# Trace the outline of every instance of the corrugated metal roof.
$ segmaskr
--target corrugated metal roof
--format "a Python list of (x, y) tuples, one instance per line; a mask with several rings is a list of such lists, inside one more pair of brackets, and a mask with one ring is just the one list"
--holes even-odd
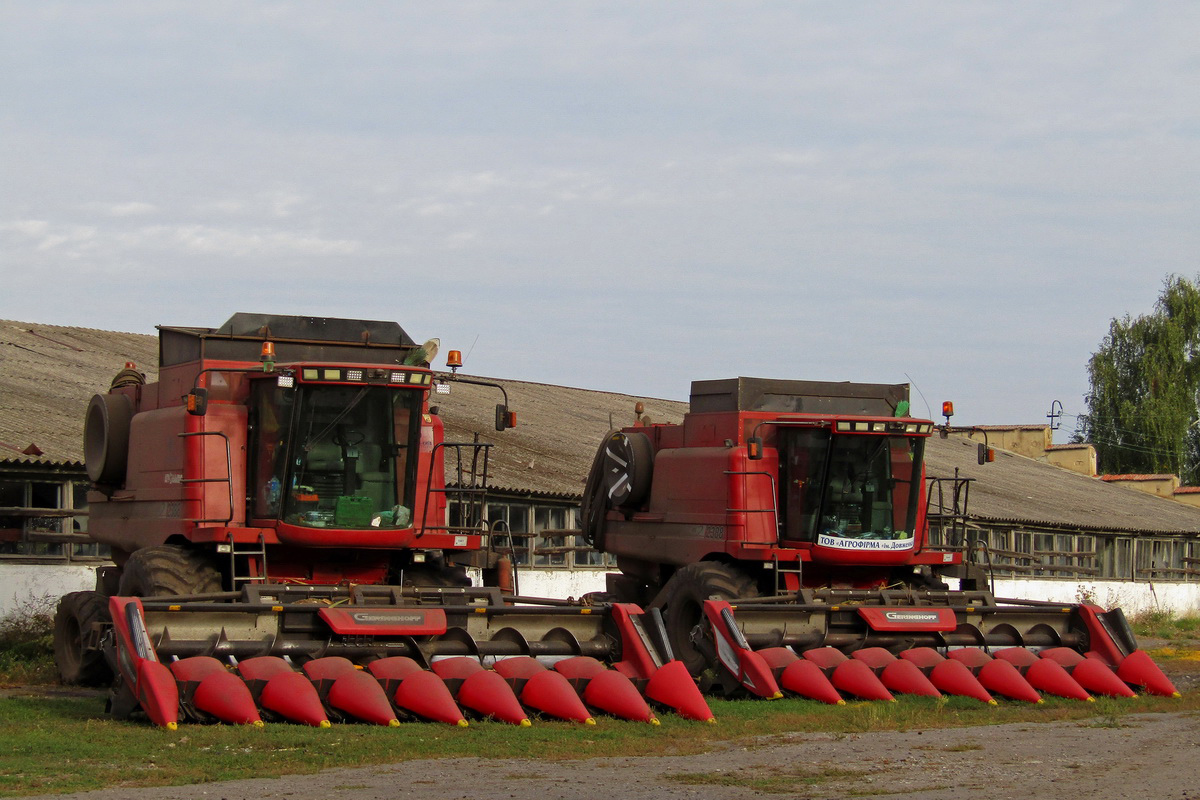
[[(452, 383), (450, 395), (434, 395), (450, 440), (471, 441), (476, 433), (496, 445), (488, 458), (492, 485), (521, 495), (578, 498), (599, 442), (612, 427), (633, 423), (635, 402), (643, 402), (647, 416), (654, 422), (680, 422), (688, 404), (683, 402), (502, 379), (519, 427), (498, 434), (494, 429), (494, 405), (502, 400), (498, 390), (461, 383)], [(0, 440), (22, 449), (34, 442), (45, 454), (36, 458), (0, 449), (0, 462), (63, 465), (81, 461), (83, 416), (92, 393), (103, 392), (126, 361), (133, 361), (154, 381), (158, 342), (154, 336), (0, 321)], [(1080, 475), (1004, 451), (997, 451), (995, 462), (981, 466), (977, 463), (977, 443), (954, 437), (933, 437), (927, 447), (927, 469), (930, 476), (950, 477), (956, 473), (974, 479), (969, 495), (972, 517), (1021, 525), (1138, 532), (1200, 533), (1200, 509)]]
[[(0, 459), (19, 463), (48, 464), (83, 461), (82, 435), (85, 412), (92, 395), (107, 390), (113, 376), (130, 360), (153, 379), (156, 374), (157, 340), (154, 336), (0, 320), (0, 441), (17, 448), (16, 452), (0, 447)], [(32, 443), (43, 452), (41, 456), (25, 456), (20, 453)]]
[(970, 490), (969, 510), (972, 516), (996, 522), (1032, 526), (1043, 525), (1066, 528), (1141, 533), (1200, 533), (1200, 509), (1116, 484), (1110, 484), (1013, 453), (997, 450), (994, 462), (979, 466), (977, 459), (977, 442), (951, 437), (944, 440), (935, 434), (927, 444), (927, 474), (933, 477), (952, 477), (956, 470), (960, 476), (973, 479)]
[(986, 425), (972, 426), (968, 428), (955, 429), (965, 431), (975, 430), (1001, 432), (1025, 431), (1030, 430), (1044, 430), (1048, 427), (1045, 423), (1039, 424), (1033, 424), (1007, 425)]
[(1107, 474), (1099, 476), (1100, 480), (1108, 482), (1128, 481), (1147, 481), (1170, 480), (1176, 477), (1171, 474)]
[(518, 427), (499, 433), (494, 430), (494, 406), (502, 400), (499, 390), (466, 384), (450, 383), (451, 394), (434, 398), (446, 427), (446, 440), (471, 441), (475, 433), (495, 444), (490, 457), (489, 470), (492, 485), (516, 491), (535, 491), (557, 496), (580, 497), (595, 452), (604, 436), (613, 428), (634, 424), (636, 402), (644, 403), (646, 417), (655, 422), (681, 422), (687, 403), (542, 384), (497, 379), (508, 393), (510, 408), (517, 413)]

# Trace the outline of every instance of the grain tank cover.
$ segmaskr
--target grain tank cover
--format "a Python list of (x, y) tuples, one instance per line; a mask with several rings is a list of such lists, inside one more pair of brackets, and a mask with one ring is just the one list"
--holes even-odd
[(278, 361), (335, 361), (398, 364), (417, 345), (397, 322), (247, 313), (236, 313), (219, 329), (160, 326), (160, 367), (204, 359), (258, 361), (262, 341), (275, 342)]
[(876, 384), (785, 380), (740, 377), (728, 379), (692, 382), (690, 412), (764, 411), (769, 412), (877, 416), (893, 416), (899, 403), (909, 399), (909, 384)]
[(265, 337), (274, 339), (386, 344), (411, 346), (416, 344), (396, 322), (246, 313), (240, 312), (234, 314), (216, 333), (232, 336)]

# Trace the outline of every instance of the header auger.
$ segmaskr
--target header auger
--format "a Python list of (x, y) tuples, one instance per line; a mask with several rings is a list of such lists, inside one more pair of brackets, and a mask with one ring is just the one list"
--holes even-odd
[(1120, 609), (993, 598), (980, 566), (967, 561), (968, 547), (938, 548), (929, 545), (924, 443), (935, 430), (934, 422), (909, 416), (908, 386), (738, 379), (693, 382), (690, 410), (681, 424), (640, 425), (611, 432), (599, 446), (584, 493), (583, 532), (597, 549), (615, 555), (621, 573), (609, 575), (607, 599), (662, 610), (672, 648), (704, 687), (771, 698), (783, 691), (831, 703), (847, 698), (890, 700), (894, 693), (966, 695), (988, 703), (999, 697), (1037, 703), (1043, 693), (1086, 700), (1093, 694), (1131, 696), (1133, 687), (1155, 694), (1176, 695), (1174, 687), (1138, 645)]
[(246, 588), (240, 596), (207, 599), (112, 597), (113, 634), (107, 650), (118, 672), (110, 709), (118, 717), (141, 711), (159, 726), (174, 727), (181, 720), (259, 725), (268, 720), (327, 727), (332, 720), (394, 726), (401, 720), (422, 720), (466, 726), (468, 716), (528, 726), (532, 715), (593, 725), (597, 714), (658, 725), (656, 709), (666, 709), (690, 719), (713, 721), (711, 711), (682, 663), (664, 658), (643, 611), (635, 606), (604, 607), (522, 603), (495, 590), (356, 587), (352, 590), (264, 584)]

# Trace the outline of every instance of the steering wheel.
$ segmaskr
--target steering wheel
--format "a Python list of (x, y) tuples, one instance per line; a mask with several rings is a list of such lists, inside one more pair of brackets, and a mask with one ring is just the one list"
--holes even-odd
[(364, 432), (355, 428), (339, 428), (333, 438), (334, 443), (343, 447), (354, 447), (364, 442), (366, 437)]

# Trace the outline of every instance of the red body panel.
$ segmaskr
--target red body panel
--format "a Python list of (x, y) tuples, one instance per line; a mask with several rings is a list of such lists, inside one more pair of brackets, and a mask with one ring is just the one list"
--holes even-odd
[[(604, 549), (631, 563), (662, 564), (670, 568), (705, 560), (733, 560), (763, 564), (771, 562), (811, 562), (805, 581), (811, 585), (830, 583), (868, 587), (884, 582), (893, 568), (920, 564), (945, 565), (960, 562), (961, 554), (926, 550), (927, 525), (923, 494), (924, 468), (902, 454), (892, 456), (888, 472), (895, 477), (891, 499), (897, 507), (915, 506), (912, 528), (896, 527), (908, 536), (848, 538), (814, 534), (802, 538), (791, 535), (796, 525), (785, 520), (781, 430), (827, 430), (837, 441), (892, 438), (918, 439), (926, 437), (933, 424), (925, 420), (750, 411), (709, 412), (686, 414), (682, 424), (625, 428), (626, 435), (646, 435), (653, 448), (652, 479), (647, 497), (640, 503), (608, 510), (604, 525)], [(888, 426), (886, 434), (839, 430), (839, 423), (867, 423)], [(752, 459), (746, 447), (751, 437), (762, 437), (762, 458)]]
[[(128, 455), (123, 484), (90, 494), (90, 535), (124, 553), (169, 542), (209, 546), (262, 544), (271, 549), (270, 577), (308, 582), (380, 582), (386, 578), (390, 561), (401, 550), (479, 551), (483, 544), (482, 535), (445, 532), (447, 502), (444, 487), (442, 420), (427, 411), (431, 374), (427, 368), (371, 363), (309, 361), (275, 364), (268, 370), (259, 362), (203, 358), (160, 367), (158, 383), (124, 386), (114, 390), (131, 398), (134, 412), (129, 424)], [(249, 486), (250, 475), (270, 459), (260, 456), (257, 465), (249, 463), (255, 446), (250, 408), (255, 382), (274, 381), (279, 373), (293, 374), (298, 387), (304, 370), (341, 369), (343, 377), (353, 370), (403, 372), (405, 378), (339, 383), (352, 388), (372, 384), (395, 393), (419, 393), (417, 467), (406, 483), (415, 496), (409, 525), (400, 526), (357, 523), (349, 528), (328, 523), (292, 524), (279, 518), (255, 519), (246, 499), (261, 497), (262, 487)], [(207, 390), (207, 410), (202, 416), (187, 413), (186, 397), (196, 386)], [(303, 385), (319, 386), (325, 382), (305, 378)], [(364, 493), (342, 490), (343, 496)]]

